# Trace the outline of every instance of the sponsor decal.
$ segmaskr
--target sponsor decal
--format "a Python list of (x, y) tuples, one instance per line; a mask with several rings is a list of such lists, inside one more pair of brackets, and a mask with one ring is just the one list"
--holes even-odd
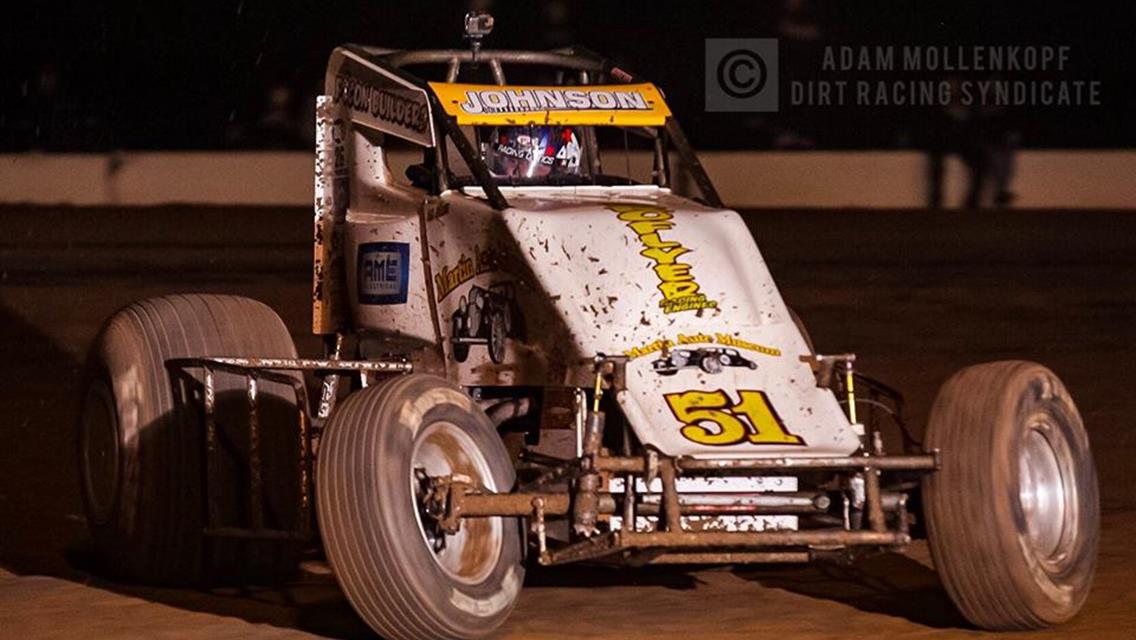
[(434, 145), (434, 136), (427, 90), (368, 60), (348, 48), (336, 48), (330, 59), (324, 83), (324, 91), (336, 106), (342, 107), (350, 116), (351, 122), (428, 147)]
[(486, 345), (491, 362), (498, 364), (504, 361), (507, 340), (515, 338), (523, 339), (524, 331), (523, 317), (516, 301), (515, 285), (510, 280), (493, 284), (486, 288), (474, 284), (461, 297), (451, 317), (451, 353), (457, 362), (467, 361), (472, 345)]
[(639, 347), (633, 347), (624, 351), (624, 355), (632, 359), (664, 351), (668, 351), (679, 345), (716, 344), (755, 352), (772, 357), (778, 357), (782, 355), (782, 350), (742, 339), (729, 334), (717, 332), (712, 335), (703, 333), (691, 334), (678, 334), (675, 340), (665, 338), (656, 340)]
[(501, 270), (502, 261), (501, 252), (490, 249), (483, 250), (475, 245), (472, 251), (473, 257), (467, 256), (463, 251), (457, 263), (451, 266), (442, 266), (438, 273), (434, 274), (435, 294), (439, 303), (463, 284), (481, 274)]
[(654, 263), (653, 269), (659, 281), (658, 288), (662, 295), (659, 305), (665, 314), (717, 308), (718, 303), (700, 292), (700, 286), (692, 272), (692, 265), (679, 260), (682, 256), (693, 251), (677, 240), (665, 238), (661, 233), (673, 230), (675, 226), (673, 213), (667, 209), (645, 205), (608, 205), (609, 209), (616, 212), (638, 238), (643, 248), (639, 253)]
[(712, 446), (729, 446), (742, 444), (761, 445), (787, 445), (806, 446), (804, 439), (788, 431), (764, 392), (757, 390), (737, 390), (737, 402), (723, 390), (712, 391), (693, 390), (663, 395), (674, 417), (682, 424), (680, 432), (683, 437), (697, 444)]
[(404, 304), (407, 300), (409, 273), (409, 243), (374, 242), (360, 245), (358, 252), (358, 267), (357, 274), (359, 303), (364, 304), (381, 305)]
[(428, 126), (428, 111), (425, 105), (413, 91), (375, 86), (363, 80), (344, 73), (338, 73), (335, 80), (334, 103), (345, 104), (355, 111), (365, 113), (384, 122), (407, 128), (419, 133), (426, 133)]
[(630, 110), (651, 110), (646, 96), (639, 90), (567, 89), (556, 88), (536, 89), (504, 88), (465, 90), (465, 101), (458, 104), (458, 109), (467, 114), (500, 113), (522, 113), (540, 111)]
[(435, 93), (444, 111), (462, 125), (597, 125), (620, 126), (661, 126), (671, 113), (658, 89), (651, 83), (574, 86), (509, 86), (432, 82), (428, 85)]
[(741, 355), (736, 349), (716, 347), (670, 349), (663, 353), (661, 357), (652, 362), (653, 370), (660, 375), (671, 376), (684, 369), (699, 369), (709, 374), (721, 373), (726, 367), (740, 367), (752, 369), (757, 369), (757, 363)]

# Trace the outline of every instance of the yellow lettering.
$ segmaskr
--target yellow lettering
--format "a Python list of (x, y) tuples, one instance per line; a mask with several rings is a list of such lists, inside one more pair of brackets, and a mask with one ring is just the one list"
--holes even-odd
[(704, 294), (698, 294), (699, 287), (691, 273), (691, 265), (677, 262), (677, 258), (691, 251), (678, 242), (661, 238), (659, 231), (671, 230), (675, 226), (671, 221), (674, 217), (668, 210), (638, 205), (609, 205), (609, 209), (616, 212), (620, 220), (628, 223), (628, 227), (636, 234), (644, 248), (640, 253), (655, 263), (654, 269), (661, 282), (658, 287), (664, 298), (660, 303), (664, 313), (717, 308), (717, 300), (707, 300)]
[(699, 285), (692, 280), (683, 282), (664, 282), (660, 284), (658, 288), (663, 294), (665, 300), (672, 300), (695, 295), (699, 290)]
[(674, 225), (670, 222), (654, 220), (648, 220), (650, 221), (634, 222), (627, 225), (639, 236), (659, 231), (672, 229)]
[(732, 407), (733, 411), (744, 414), (754, 429), (747, 437), (752, 444), (782, 444), (801, 445), (805, 444), (802, 438), (787, 431), (779, 418), (774, 412), (765, 393), (761, 391), (742, 390), (738, 392), (742, 402)]
[(690, 252), (690, 250), (681, 246), (666, 248), (649, 248), (639, 252), (643, 256), (653, 260), (658, 264), (673, 264), (678, 257), (686, 253)]
[(662, 264), (658, 265), (653, 269), (663, 282), (693, 281), (693, 277), (690, 273), (690, 265), (682, 263), (676, 264)]
[(664, 398), (675, 417), (684, 425), (679, 429), (682, 436), (695, 443), (712, 446), (728, 446), (746, 442), (757, 445), (771, 444), (794, 445), (806, 445), (805, 441), (799, 436), (788, 432), (770, 404), (765, 393), (761, 391), (739, 390), (740, 403), (731, 405), (731, 400), (723, 390), (714, 392), (694, 391), (666, 394)]
[(610, 209), (619, 213), (619, 219), (628, 222), (636, 222), (652, 220), (669, 220), (674, 217), (667, 210), (623, 205), (611, 205)]
[(745, 424), (736, 417), (728, 412), (729, 400), (723, 391), (708, 392), (696, 391), (690, 391), (682, 393), (665, 394), (664, 398), (676, 418), (683, 423), (680, 432), (684, 437), (696, 443), (712, 446), (722, 446), (738, 444), (746, 440), (747, 430)]
[(666, 241), (662, 240), (658, 233), (650, 233), (639, 237), (643, 245), (649, 248), (663, 249), (682, 246), (677, 241)]

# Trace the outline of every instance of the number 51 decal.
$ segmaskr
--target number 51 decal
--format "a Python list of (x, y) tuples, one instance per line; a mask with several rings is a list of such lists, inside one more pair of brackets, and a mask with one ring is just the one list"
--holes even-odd
[(748, 443), (755, 444), (806, 445), (801, 437), (788, 432), (763, 391), (738, 390), (739, 400), (736, 404), (723, 390), (713, 392), (697, 391), (664, 394), (664, 398), (675, 417), (683, 424), (680, 432), (682, 436), (695, 443), (713, 446), (724, 446)]

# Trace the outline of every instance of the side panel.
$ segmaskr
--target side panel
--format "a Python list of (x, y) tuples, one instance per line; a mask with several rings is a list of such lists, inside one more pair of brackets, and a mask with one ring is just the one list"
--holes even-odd
[(401, 183), (393, 178), (387, 166), (384, 149), (373, 135), (364, 131), (354, 131), (350, 138), (348, 169), (351, 187), (345, 225), (347, 230), (343, 262), (346, 275), (345, 297), (351, 310), (352, 326), (363, 333), (377, 334), (378, 339), (408, 339), (412, 343), (437, 343), (437, 335), (432, 322), (420, 228), (421, 210), (429, 200), (425, 191)]
[(434, 342), (435, 338), (427, 293), (417, 215), (411, 211), (400, 214), (352, 214), (348, 216), (347, 289), (353, 313), (354, 324), (358, 329), (425, 342)]
[(579, 356), (556, 315), (550, 295), (542, 290), (498, 211), (492, 209), (482, 201), (452, 194), (443, 198), (437, 212), (428, 223), (433, 290), (451, 379), (467, 385), (560, 385)]

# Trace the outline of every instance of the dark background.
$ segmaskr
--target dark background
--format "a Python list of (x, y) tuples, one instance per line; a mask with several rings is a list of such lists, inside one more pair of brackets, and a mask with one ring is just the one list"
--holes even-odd
[[(1056, 0), (981, 3), (892, 1), (774, 0), (763, 2), (661, 2), (639, 3), (555, 0), (547, 2), (476, 2), (498, 18), (488, 47), (542, 49), (578, 43), (599, 51), (661, 85), (697, 147), (713, 149), (762, 148), (899, 148), (920, 146), (926, 109), (787, 107), (788, 81), (815, 74), (825, 44), (1069, 45), (1072, 67), (1052, 79), (1102, 81), (1102, 107), (1016, 109), (1012, 115), (1025, 147), (1119, 148), (1136, 146), (1136, 130), (1127, 117), (1134, 93), (1131, 83), (1133, 3), (1078, 3)], [(399, 48), (461, 48), (461, 19), (471, 2), (357, 0), (303, 3), (287, 0), (201, 0), (193, 2), (42, 0), (6, 6), (0, 25), (0, 151), (104, 151), (116, 149), (207, 149), (310, 148), (312, 105), (329, 51), (340, 42), (357, 42)], [(782, 112), (778, 114), (706, 114), (703, 108), (703, 40), (709, 37), (781, 37)]]

